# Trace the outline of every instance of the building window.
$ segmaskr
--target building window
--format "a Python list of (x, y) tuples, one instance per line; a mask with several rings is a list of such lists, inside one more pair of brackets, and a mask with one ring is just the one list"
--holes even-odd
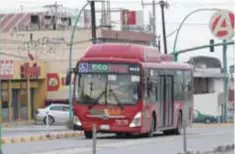
[(184, 91), (187, 92), (191, 92), (192, 88), (192, 75), (191, 71), (184, 71)]
[(197, 94), (201, 94), (210, 93), (211, 89), (210, 91), (210, 82), (209, 78), (194, 78), (194, 93)]

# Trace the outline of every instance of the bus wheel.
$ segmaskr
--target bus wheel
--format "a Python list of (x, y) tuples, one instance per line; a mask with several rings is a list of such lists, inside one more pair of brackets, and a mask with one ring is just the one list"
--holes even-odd
[(151, 137), (154, 136), (155, 122), (155, 120), (153, 116), (150, 123), (150, 129), (148, 133), (147, 132), (147, 137)]
[(92, 132), (90, 131), (84, 131), (85, 138), (90, 139), (92, 138)]

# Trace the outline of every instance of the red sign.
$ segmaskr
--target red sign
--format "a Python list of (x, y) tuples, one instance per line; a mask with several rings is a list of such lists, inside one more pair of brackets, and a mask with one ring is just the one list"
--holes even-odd
[(234, 34), (234, 13), (230, 11), (226, 10), (222, 10), (215, 13), (212, 17), (210, 21), (210, 29), (213, 35), (219, 39), (224, 40), (228, 40), (232, 38)]
[(121, 17), (122, 15), (122, 24), (125, 25), (136, 25), (136, 11), (123, 10), (121, 13), (122, 13)]
[(37, 63), (34, 63), (31, 67), (29, 61), (28, 63), (24, 63), (21, 67), (21, 78), (28, 78), (26, 77), (34, 78), (38, 78), (41, 74), (41, 70), (40, 66), (37, 66)]
[(59, 89), (60, 85), (60, 79), (58, 74), (56, 73), (47, 73), (47, 90), (50, 91), (57, 91)]
[(11, 60), (2, 60), (1, 62), (0, 60), (1, 65), (0, 74), (0, 78), (3, 79), (9, 79), (13, 78), (14, 71), (13, 70), (13, 61)]

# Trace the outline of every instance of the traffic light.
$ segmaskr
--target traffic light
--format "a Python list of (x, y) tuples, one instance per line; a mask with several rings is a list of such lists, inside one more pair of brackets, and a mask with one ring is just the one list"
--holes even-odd
[(209, 41), (210, 45), (210, 52), (214, 52), (214, 39), (210, 39), (210, 43)]

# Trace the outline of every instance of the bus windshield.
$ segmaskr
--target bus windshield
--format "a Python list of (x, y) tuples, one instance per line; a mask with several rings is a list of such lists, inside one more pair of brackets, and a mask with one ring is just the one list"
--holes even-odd
[(114, 74), (92, 73), (90, 73), (85, 74), (80, 74), (79, 76), (78, 93), (78, 99), (79, 103), (86, 104), (110, 104), (115, 105), (136, 104), (139, 99), (140, 95), (140, 87), (139, 89), (140, 81), (140, 76), (138, 75), (124, 74)]

